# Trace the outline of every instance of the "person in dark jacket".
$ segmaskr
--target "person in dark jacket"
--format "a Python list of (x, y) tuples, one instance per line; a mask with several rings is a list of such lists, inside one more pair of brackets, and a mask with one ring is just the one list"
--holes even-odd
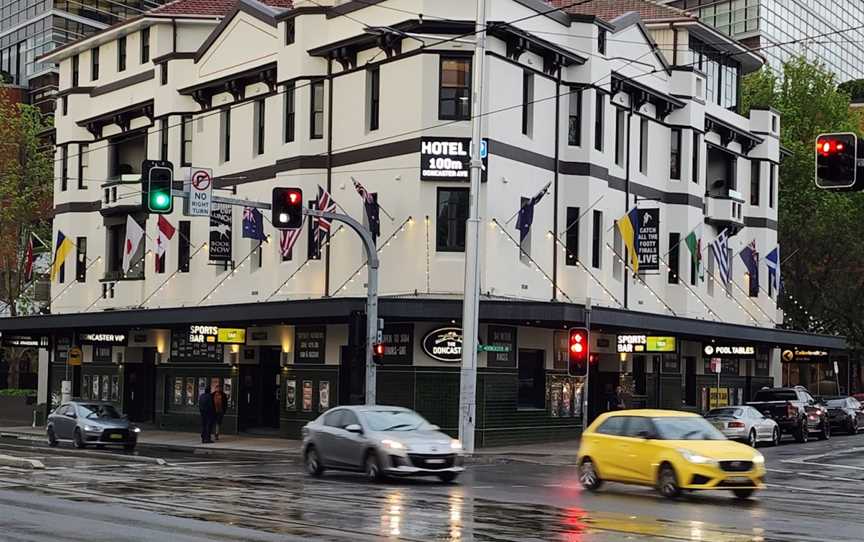
[(204, 392), (198, 397), (198, 405), (201, 418), (201, 443), (212, 443), (211, 435), (213, 424), (215, 420), (215, 411), (213, 397), (209, 388), (205, 388)]
[(222, 386), (217, 383), (212, 394), (214, 409), (213, 432), (215, 440), (218, 441), (220, 436), (223, 419), (228, 407), (228, 397), (222, 390)]

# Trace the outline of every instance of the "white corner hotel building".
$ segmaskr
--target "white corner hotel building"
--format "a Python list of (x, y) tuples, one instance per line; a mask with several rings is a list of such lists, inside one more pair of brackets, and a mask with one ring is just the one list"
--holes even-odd
[[(59, 65), (54, 231), (76, 243), (52, 289), (51, 314), (2, 321), (3, 334), (48, 337), (43, 353), (41, 397), (57, 401), (62, 380), (72, 381), (73, 396), (113, 400), (134, 419), (176, 429), (197, 424), (197, 394), (218, 378), (232, 397), (226, 423), (232, 431), (262, 431), (297, 437), (300, 427), (329, 407), (363, 400), (363, 318), (366, 271), (357, 235), (334, 223), (330, 241), (317, 255), (307, 226), (288, 259), (265, 210), (265, 244), (241, 236), (244, 207), (233, 207), (229, 261), (212, 261), (210, 219), (184, 216), (181, 198), (167, 219), (175, 229), (161, 270), (156, 263), (157, 218), (140, 205), (142, 160), (170, 160), (178, 186), (187, 167), (213, 169), (214, 195), (269, 202), (273, 186), (301, 186), (308, 204), (325, 187), (344, 212), (365, 221), (364, 207), (351, 178), (376, 195), (380, 207), (381, 315), (388, 354), (378, 371), (377, 400), (415, 409), (450, 433), (457, 431), (459, 360), (431, 357), (429, 344), (460, 325), (469, 182), (457, 172), (466, 158), (447, 150), (468, 150), (475, 2), (450, 0), (276, 1), (203, 2), (178, 0), (54, 51), (42, 59)], [(740, 77), (761, 67), (764, 59), (683, 12), (649, 3), (635, 11), (597, 14), (556, 11), (540, 0), (489, 1), (481, 128), (488, 150), (482, 192), (480, 341), (500, 351), (479, 354), (477, 445), (549, 440), (572, 434), (580, 428), (582, 379), (566, 375), (567, 327), (585, 325), (590, 311), (592, 370), (588, 415), (606, 410), (608, 395), (621, 385), (626, 404), (703, 411), (713, 404), (737, 404), (763, 386), (780, 385), (784, 349), (826, 356), (845, 347), (839, 338), (786, 331), (764, 260), (759, 261), (759, 296), (749, 296), (749, 278), (739, 252), (753, 241), (762, 257), (777, 245), (779, 134), (782, 119), (771, 109), (738, 114)], [(614, 222), (635, 207), (660, 220), (643, 240), (647, 251), (638, 277), (625, 266), (626, 250)], [(550, 184), (521, 249), (515, 216), (521, 204)], [(128, 215), (147, 232), (128, 274), (121, 266)], [(709, 246), (724, 230), (730, 234), (732, 282), (724, 284)], [(702, 279), (684, 240), (692, 231), (702, 241)], [(720, 379), (710, 370), (710, 359), (722, 358)]]

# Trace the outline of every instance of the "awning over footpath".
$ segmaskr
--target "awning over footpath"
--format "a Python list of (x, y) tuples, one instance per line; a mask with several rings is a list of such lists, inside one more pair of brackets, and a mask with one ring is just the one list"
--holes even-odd
[[(352, 313), (364, 312), (365, 298), (339, 298), (156, 309), (122, 310), (32, 316), (0, 319), (0, 333), (26, 333), (40, 335), (60, 334), (77, 329), (97, 329), (170, 328), (203, 323), (243, 326), (348, 322)], [(605, 331), (640, 330), (663, 333), (680, 337), (724, 341), (733, 340), (781, 346), (788, 345), (845, 351), (847, 345), (844, 337), (814, 334), (781, 329), (750, 326), (594, 306), (591, 313), (592, 328), (600, 328)], [(584, 324), (586, 311), (583, 305), (561, 303), (494, 300), (481, 300), (480, 321), (553, 328)], [(390, 322), (461, 320), (462, 304), (460, 299), (427, 299), (411, 297), (379, 299), (379, 316)]]

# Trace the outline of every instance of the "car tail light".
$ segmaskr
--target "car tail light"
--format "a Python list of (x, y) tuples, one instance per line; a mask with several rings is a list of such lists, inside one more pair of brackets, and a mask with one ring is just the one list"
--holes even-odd
[(793, 418), (797, 416), (797, 410), (795, 406), (790, 404), (788, 405), (787, 406), (787, 417), (793, 417)]
[(733, 422), (728, 422), (728, 427), (731, 428), (744, 428), (745, 426), (746, 425), (742, 422), (738, 421), (731, 421)]

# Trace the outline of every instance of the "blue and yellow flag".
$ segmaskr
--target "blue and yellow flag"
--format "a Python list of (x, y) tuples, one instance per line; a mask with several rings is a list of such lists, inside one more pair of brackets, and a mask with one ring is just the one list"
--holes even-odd
[(58, 230), (57, 242), (55, 246), (55, 254), (51, 269), (50, 278), (51, 282), (53, 282), (65, 263), (66, 258), (71, 252), (73, 248), (73, 244), (62, 232)]
[(624, 244), (629, 252), (630, 265), (634, 273), (638, 273), (639, 267), (638, 256), (636, 250), (636, 241), (639, 229), (638, 209), (634, 208), (621, 218), (616, 221), (616, 223)]

